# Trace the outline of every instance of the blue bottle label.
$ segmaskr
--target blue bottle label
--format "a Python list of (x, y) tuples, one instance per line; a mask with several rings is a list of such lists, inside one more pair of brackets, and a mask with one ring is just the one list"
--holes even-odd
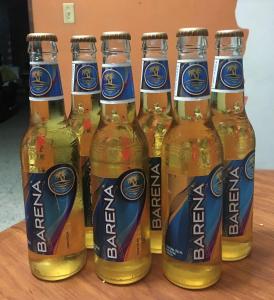
[(141, 88), (141, 92), (152, 93), (156, 93), (169, 92), (171, 91), (170, 84), (169, 74), (168, 61), (167, 59), (162, 59), (162, 60), (150, 58), (143, 58), (142, 61), (142, 75)]
[(93, 222), (92, 219), (92, 213), (93, 215), (92, 208), (92, 198), (90, 188), (90, 161), (88, 157), (82, 157), (82, 180), (83, 198), (84, 210), (85, 222), (85, 226), (88, 227), (92, 227)]
[[(221, 253), (220, 248), (221, 243), (220, 236), (220, 232), (222, 209), (222, 167), (218, 166), (207, 176), (198, 176), (191, 179), (190, 183), (185, 189), (180, 192), (171, 200), (169, 208), (169, 215), (165, 240), (165, 248), (166, 254), (175, 259), (190, 263), (197, 263), (215, 260), (220, 260)], [(174, 175), (169, 175), (169, 181), (172, 185), (173, 181), (178, 183), (178, 178)]]
[(199, 60), (188, 59), (184, 60), (177, 60), (176, 76), (174, 96), (174, 99), (178, 101), (192, 101), (196, 99), (200, 100), (204, 99), (208, 99), (210, 96), (210, 92), (208, 74), (208, 66), (206, 60)]
[(58, 64), (51, 64), (40, 62), (31, 62), (31, 67), (29, 79), (29, 100), (34, 101), (42, 101), (59, 100), (63, 99), (63, 92), (61, 82), (59, 69)]
[[(68, 233), (62, 231), (70, 215), (75, 199), (77, 188), (77, 176), (73, 167), (67, 164), (59, 164), (50, 168), (44, 173), (30, 173), (28, 182), (25, 188), (24, 194), (26, 195), (25, 199), (25, 210), (28, 245), (29, 249), (34, 252), (45, 255), (70, 254), (71, 252), (69, 245), (69, 235), (63, 239), (62, 237)], [(64, 242), (62, 244), (60, 254), (58, 248), (61, 238)]]
[(94, 216), (94, 247), (96, 255), (108, 261), (122, 262), (141, 257), (149, 252), (149, 244), (144, 241), (140, 232), (140, 226), (145, 204), (146, 192), (146, 180), (144, 171), (140, 169), (132, 169), (121, 174), (119, 178), (102, 178), (94, 176), (92, 178), (93, 186)]
[(98, 67), (96, 62), (74, 61), (73, 60), (72, 67), (72, 94), (74, 95), (91, 94), (97, 94), (101, 92), (98, 74)]
[(212, 92), (233, 93), (244, 92), (244, 81), (243, 66), (243, 62), (242, 57), (236, 57), (216, 56), (214, 64), (212, 82)]
[(244, 160), (232, 160), (225, 166), (224, 173), (224, 193), (223, 222), (223, 235), (229, 237), (244, 235), (247, 223), (251, 221), (252, 216), (251, 212), (253, 200), (254, 186), (254, 174), (255, 156), (255, 152), (251, 151)]
[(129, 103), (135, 101), (134, 89), (131, 64), (125, 63), (123, 64), (103, 64), (102, 73), (102, 87), (101, 98), (100, 102), (104, 104)]
[(149, 159), (149, 180), (150, 202), (150, 226), (151, 230), (161, 230), (162, 228), (162, 221), (161, 200), (161, 157), (153, 157)]

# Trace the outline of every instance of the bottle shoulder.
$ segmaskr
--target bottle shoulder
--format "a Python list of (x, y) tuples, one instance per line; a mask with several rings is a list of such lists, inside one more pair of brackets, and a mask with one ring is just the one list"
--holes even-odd
[[(105, 153), (104, 160), (115, 160), (120, 161), (125, 159), (136, 160), (144, 159), (148, 154), (148, 150), (146, 138), (139, 125), (137, 121), (132, 122), (134, 123), (118, 124), (105, 124), (100, 123), (93, 137), (92, 142), (91, 156), (95, 159), (99, 157), (98, 153)], [(129, 157), (125, 158), (122, 154), (126, 152), (129, 153)]]
[(71, 147), (72, 143), (75, 143), (75, 140), (77, 140), (77, 136), (69, 124), (67, 120), (64, 120), (55, 125), (47, 123), (42, 124), (32, 125), (28, 128), (22, 140), (22, 144), (33, 144), (37, 143), (37, 140), (46, 141), (44, 142), (50, 143), (56, 147)]

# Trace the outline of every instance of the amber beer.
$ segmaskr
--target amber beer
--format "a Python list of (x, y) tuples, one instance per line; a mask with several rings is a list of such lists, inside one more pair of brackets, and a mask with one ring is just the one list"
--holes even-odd
[(233, 261), (243, 259), (251, 252), (252, 244), (253, 192), (254, 194), (254, 174), (255, 152), (255, 134), (245, 110), (244, 97), (243, 56), (243, 31), (239, 30), (223, 30), (216, 33), (216, 52), (214, 67), (212, 86), (212, 97), (211, 106), (213, 123), (221, 139), (223, 147), (225, 168), (224, 171), (224, 190), (223, 223), (222, 256), (223, 260)]
[(57, 39), (54, 34), (42, 33), (33, 33), (26, 36), (29, 43), (30, 67), (29, 81), (30, 85), (30, 108), (31, 114), (29, 127), (23, 138), (21, 148), (22, 177), (24, 194), (29, 260), (31, 271), (37, 277), (44, 280), (55, 281), (69, 277), (81, 270), (86, 261), (86, 253), (84, 235), (84, 218), (83, 213), (82, 190), (79, 178), (79, 146), (77, 137), (69, 126), (64, 114), (64, 102), (60, 76), (57, 60)]

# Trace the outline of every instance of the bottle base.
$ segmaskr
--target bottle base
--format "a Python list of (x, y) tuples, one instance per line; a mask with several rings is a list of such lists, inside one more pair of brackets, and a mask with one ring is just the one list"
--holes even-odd
[(50, 281), (57, 281), (65, 279), (74, 275), (82, 269), (86, 263), (86, 249), (79, 253), (66, 256), (56, 257), (51, 257), (47, 258), (45, 255), (42, 259), (32, 260), (30, 262), (30, 266), (32, 274), (37, 278), (41, 280)]
[(222, 243), (222, 260), (225, 261), (236, 261), (241, 260), (247, 257), (251, 253), (252, 247), (252, 242), (236, 242), (223, 240)]
[(85, 245), (87, 249), (93, 249), (94, 247), (93, 231), (92, 227), (86, 227), (85, 234)]
[(151, 265), (151, 254), (141, 259), (136, 260), (132, 261), (122, 262), (113, 262), (104, 260), (95, 255), (95, 271), (98, 277), (105, 282), (112, 284), (119, 285), (128, 285), (137, 282), (143, 278), (149, 273)]
[(210, 264), (204, 265), (196, 265), (178, 262), (176, 263), (172, 262), (172, 263), (164, 261), (163, 266), (165, 276), (169, 281), (178, 286), (187, 289), (204, 289), (215, 284), (220, 278), (221, 274), (221, 264), (215, 265), (208, 265)]

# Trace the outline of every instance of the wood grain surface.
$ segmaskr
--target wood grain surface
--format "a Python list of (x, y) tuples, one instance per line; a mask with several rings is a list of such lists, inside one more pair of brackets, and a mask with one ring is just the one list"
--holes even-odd
[(82, 271), (73, 277), (60, 282), (49, 283), (41, 281), (32, 276), (29, 269), (27, 257), (27, 246), (24, 221), (0, 233), (0, 299), (18, 299), (22, 300), (29, 299), (51, 299), (55, 300), (64, 299), (68, 300), (73, 299), (98, 299), (102, 300), (109, 299), (117, 299), (121, 300), (130, 299), (212, 299), (252, 299), (274, 299), (274, 171), (257, 171), (255, 179), (254, 226), (254, 245), (252, 255), (243, 261), (223, 264), (223, 273), (219, 282), (214, 286), (204, 290), (194, 291), (185, 290), (175, 286), (165, 279), (161, 270), (161, 258), (158, 254), (153, 257), (153, 263), (151, 271), (146, 278), (135, 284), (124, 287), (115, 286), (104, 283), (98, 279), (94, 272), (93, 253), (89, 252), (87, 264)]

